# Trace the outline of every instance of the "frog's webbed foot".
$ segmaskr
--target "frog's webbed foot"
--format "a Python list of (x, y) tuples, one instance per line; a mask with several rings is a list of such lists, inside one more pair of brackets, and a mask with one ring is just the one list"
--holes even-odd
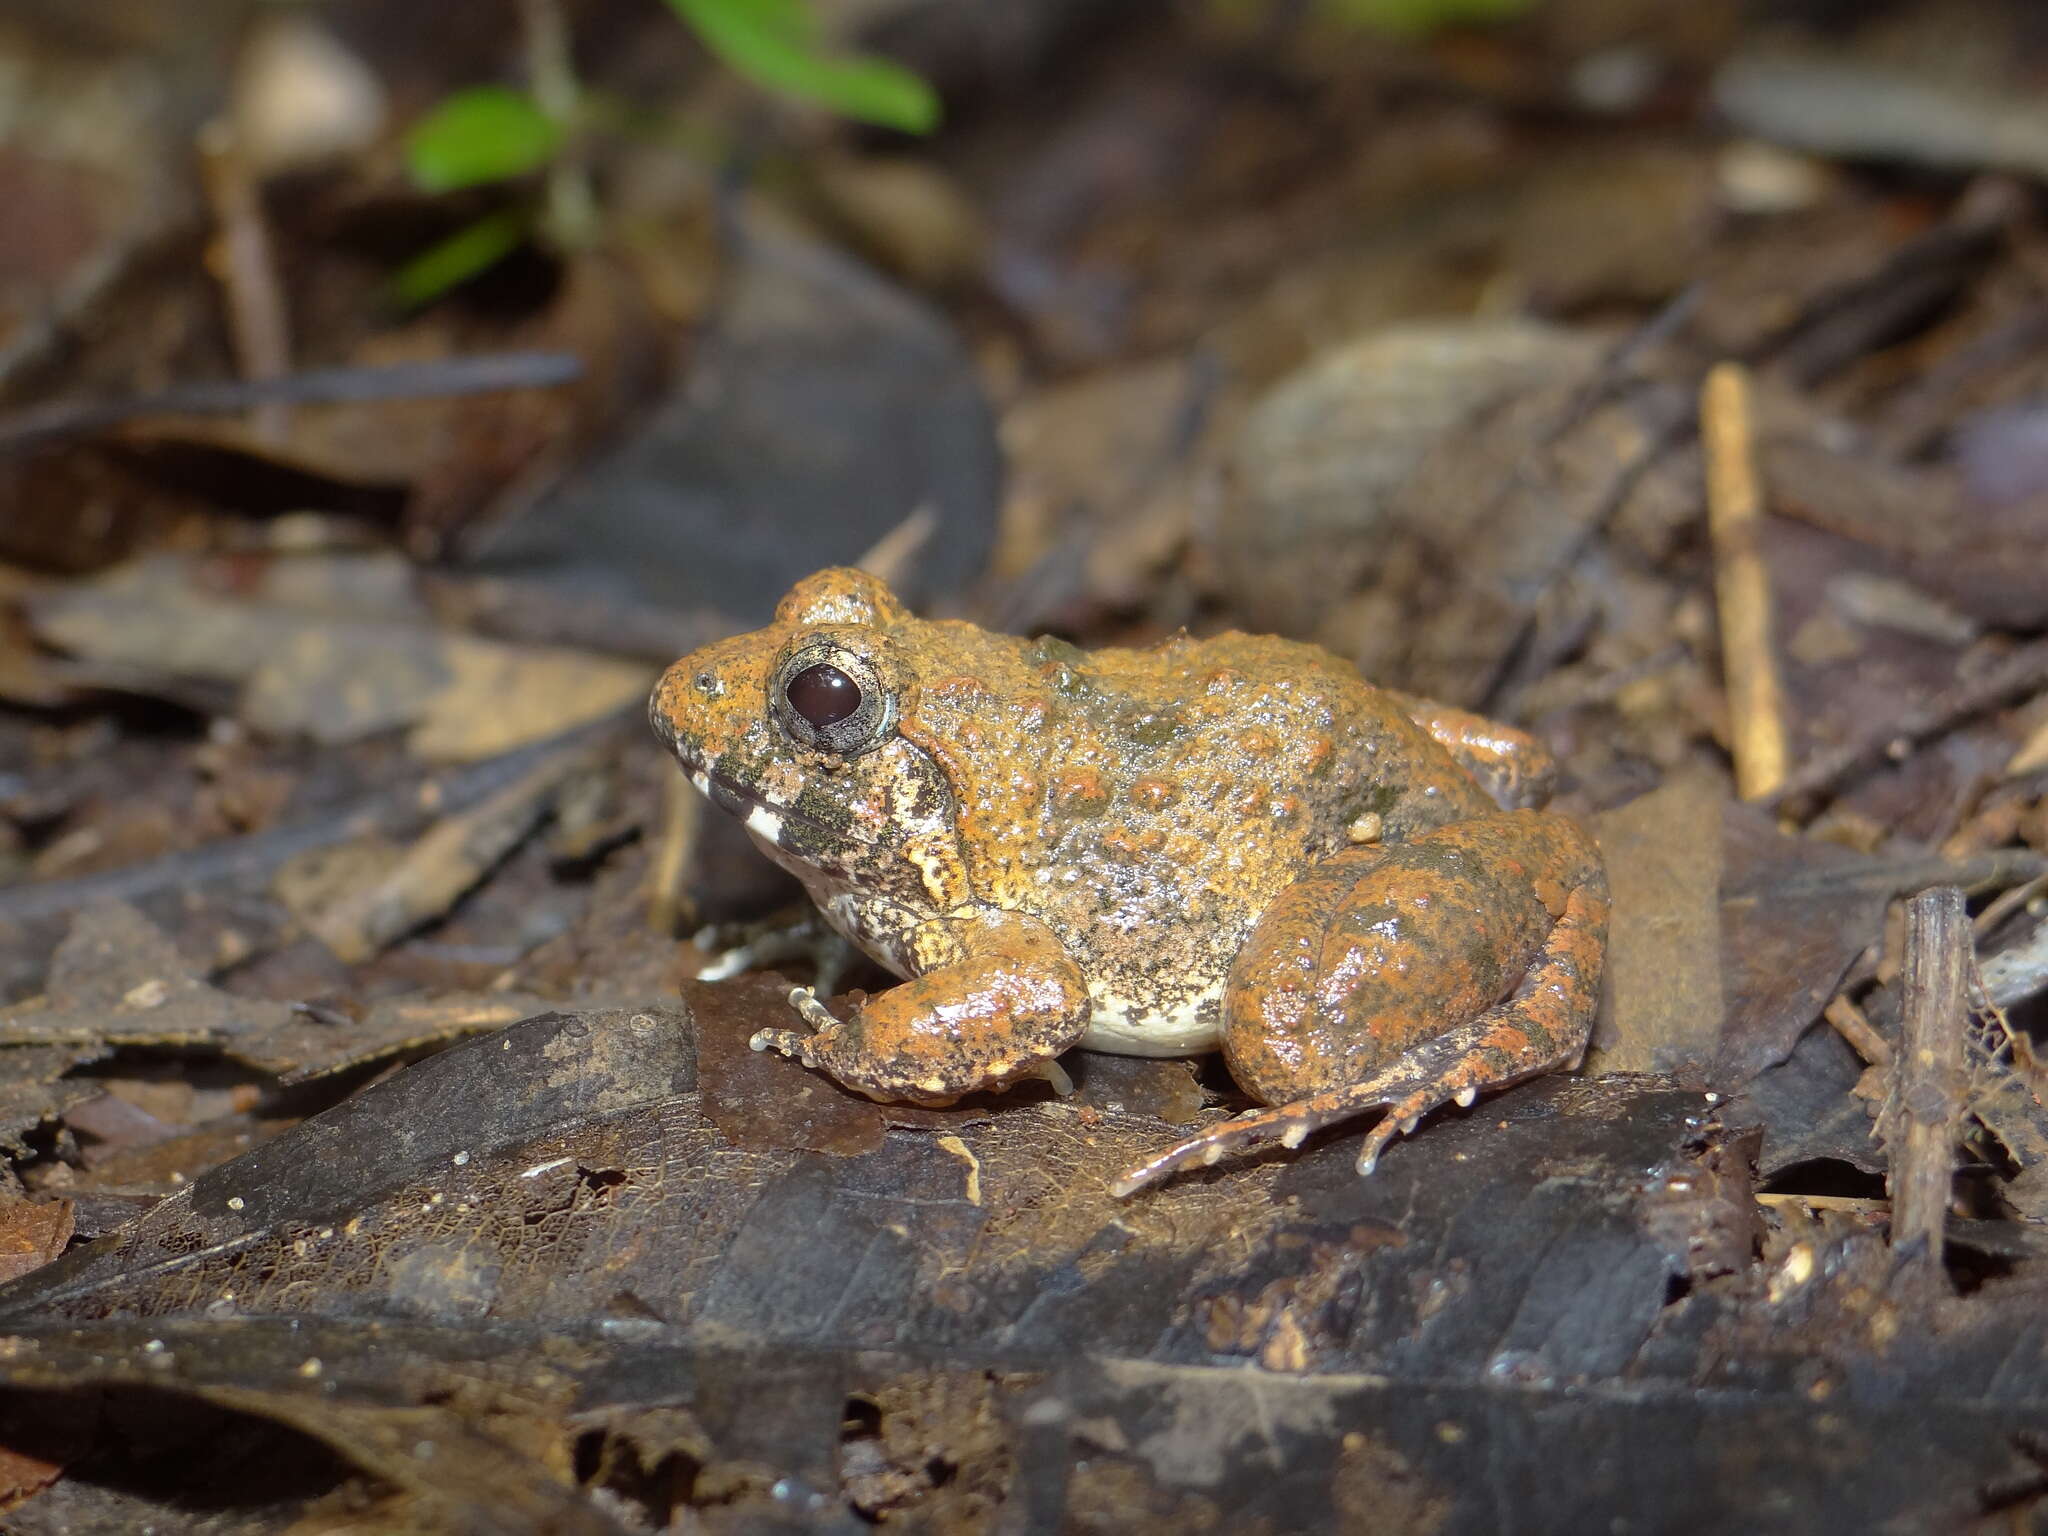
[(1575, 1066), (1584, 1050), (1598, 988), (1598, 953), (1587, 948), (1604, 924), (1607, 904), (1603, 893), (1582, 888), (1574, 891), (1545, 946), (1512, 995), (1496, 1007), (1413, 1047), (1367, 1081), (1317, 1092), (1288, 1103), (1249, 1112), (1192, 1136), (1127, 1172), (1110, 1187), (1119, 1198), (1192, 1164), (1213, 1165), (1225, 1157), (1277, 1141), (1291, 1151), (1316, 1131), (1383, 1106), (1387, 1112), (1368, 1134), (1356, 1164), (1360, 1175), (1372, 1174), (1382, 1151), (1395, 1136), (1412, 1132), (1423, 1115), (1452, 1100), (1467, 1108), (1480, 1094), (1551, 1070)]

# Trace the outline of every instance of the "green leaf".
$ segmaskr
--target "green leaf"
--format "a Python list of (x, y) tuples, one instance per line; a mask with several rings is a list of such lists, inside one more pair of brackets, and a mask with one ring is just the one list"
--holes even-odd
[(564, 130), (526, 94), (501, 86), (479, 86), (450, 95), (410, 131), (405, 144), (407, 163), (414, 182), (426, 192), (443, 192), (521, 177), (545, 166), (559, 149)]
[(1504, 21), (1532, 10), (1537, 0), (1321, 0), (1324, 11), (1341, 21), (1402, 36), (1419, 36), (1438, 29), (1456, 25)]
[(935, 91), (915, 73), (886, 59), (856, 56), (830, 57), (816, 51), (816, 23), (803, 0), (666, 0), (669, 5), (728, 67), (762, 85), (810, 101), (858, 120), (911, 133), (929, 133), (939, 122), (940, 105)]
[(523, 211), (515, 209), (492, 214), (465, 227), (408, 261), (392, 278), (389, 292), (396, 303), (407, 309), (422, 307), (492, 267), (521, 246), (530, 235), (530, 222)]

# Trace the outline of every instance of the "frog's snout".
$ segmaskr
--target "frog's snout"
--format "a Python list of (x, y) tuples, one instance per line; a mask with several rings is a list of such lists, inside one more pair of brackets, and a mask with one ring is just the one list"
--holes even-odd
[(700, 649), (672, 664), (659, 679), (650, 699), (649, 718), (655, 733), (693, 773), (705, 771), (717, 753), (719, 740), (731, 728), (729, 717), (737, 697), (736, 675), (745, 661), (744, 654), (734, 655), (737, 642), (730, 641)]

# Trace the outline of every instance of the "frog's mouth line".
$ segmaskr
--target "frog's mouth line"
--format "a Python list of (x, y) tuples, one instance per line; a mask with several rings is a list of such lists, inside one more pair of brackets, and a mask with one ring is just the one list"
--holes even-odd
[(709, 769), (692, 767), (685, 770), (692, 783), (718, 808), (736, 818), (755, 836), (777, 848), (787, 847), (785, 836), (791, 828), (800, 832), (799, 843), (821, 850), (847, 835), (791, 806), (772, 804), (732, 779)]

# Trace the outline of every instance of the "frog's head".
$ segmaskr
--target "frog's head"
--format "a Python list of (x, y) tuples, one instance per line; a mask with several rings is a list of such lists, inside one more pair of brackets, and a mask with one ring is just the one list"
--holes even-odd
[(878, 580), (859, 571), (834, 568), (805, 579), (783, 599), (769, 627), (704, 647), (670, 666), (650, 700), (650, 720), (699, 790), (743, 823), (766, 853), (807, 880), (856, 889), (924, 913), (940, 910), (948, 883), (931, 866), (950, 844), (956, 819), (951, 791), (936, 762), (899, 729), (913, 707), (912, 634), (924, 629)]

